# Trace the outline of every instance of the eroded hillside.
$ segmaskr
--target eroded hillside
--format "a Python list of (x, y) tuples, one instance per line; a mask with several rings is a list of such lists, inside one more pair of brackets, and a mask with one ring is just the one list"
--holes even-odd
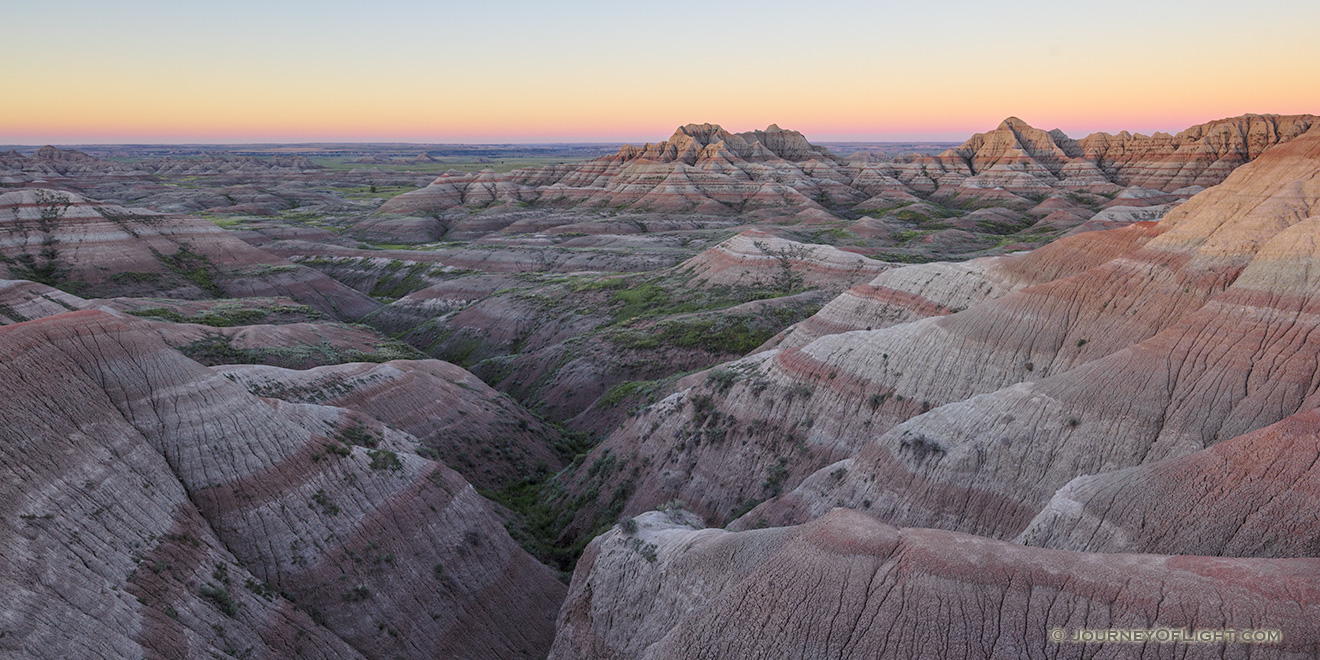
[[(791, 647), (794, 657), (1129, 657), (1143, 647), (1062, 645), (1044, 635), (1051, 629), (1150, 627), (1284, 630), (1278, 644), (1183, 646), (1186, 657), (1308, 657), (1320, 650), (1320, 639), (1306, 627), (1320, 601), (1312, 504), (1317, 495), (1315, 306), (1320, 167), (1320, 135), (1312, 133), (1271, 149), (1154, 224), (1080, 235), (1027, 254), (953, 267), (922, 266), (887, 272), (840, 298), (773, 348), (683, 380), (674, 394), (645, 411), (554, 485), (578, 506), (565, 536), (597, 528), (601, 511), (635, 514), (588, 546), (562, 611), (553, 657), (770, 657)], [(963, 311), (948, 307), (944, 278), (984, 290)], [(1050, 264), (1092, 241), (1104, 258), (1061, 266)], [(1023, 273), (1054, 273), (1057, 279), (1033, 280)]]
[[(1195, 126), (1175, 135), (1096, 134), (1077, 140), (1011, 119), (953, 149), (904, 155), (838, 154), (778, 126), (736, 134), (713, 124), (686, 124), (665, 140), (589, 159), (459, 162), (429, 155), (337, 161), (285, 155), (108, 159), (63, 149), (1, 154), (0, 281), (0, 527), (4, 528), (0, 649), (19, 657), (709, 658), (1112, 657), (1315, 657), (1320, 531), (1310, 512), (1320, 497), (1316, 307), (1320, 193), (1320, 137), (1314, 116), (1247, 115)], [(1051, 628), (1268, 628), (1282, 637), (1254, 646), (1059, 645)]]

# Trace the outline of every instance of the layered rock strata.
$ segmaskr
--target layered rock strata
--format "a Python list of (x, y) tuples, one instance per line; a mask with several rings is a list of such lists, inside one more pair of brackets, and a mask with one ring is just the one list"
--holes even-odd
[(416, 456), (417, 438), (341, 408), (256, 397), (229, 378), (178, 355), (151, 332), (147, 323), (84, 310), (0, 328), (0, 380), (10, 385), (0, 403), (0, 436), (9, 449), (0, 460), (0, 525), (6, 527), (2, 578), (9, 605), (3, 608), (0, 648), (25, 657), (117, 656), (166, 658), (221, 651), (283, 657), (303, 651), (321, 657), (539, 657), (550, 640), (554, 614), (564, 589), (551, 572), (524, 552), (505, 533), (499, 517), (465, 480), (442, 464)]

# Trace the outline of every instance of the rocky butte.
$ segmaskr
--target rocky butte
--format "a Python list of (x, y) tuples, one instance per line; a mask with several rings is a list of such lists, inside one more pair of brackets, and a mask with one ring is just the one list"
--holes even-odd
[[(1320, 136), (1316, 116), (1246, 115), (1197, 125), (1175, 135), (1094, 134), (1077, 140), (1012, 118), (954, 148), (888, 158), (837, 154), (779, 126), (736, 134), (713, 124), (685, 124), (663, 141), (548, 166), (498, 168), (410, 150), (396, 157), (350, 155), (324, 166), (305, 155), (210, 154), (123, 162), (54, 147), (0, 156), (0, 656), (20, 658), (537, 658), (602, 660), (692, 658), (1314, 658), (1320, 656)], [(1076, 644), (1054, 636), (1086, 629), (1265, 630), (1262, 643)]]
[(513, 206), (530, 203), (551, 204), (558, 208), (611, 208), (717, 216), (749, 213), (763, 220), (790, 215), (796, 221), (822, 221), (868, 214), (875, 217), (857, 224), (874, 232), (885, 228), (876, 222), (900, 207), (938, 217), (941, 206), (977, 210), (946, 231), (966, 231), (997, 224), (1071, 228), (1093, 219), (1103, 207), (1102, 221), (1146, 212), (1161, 215), (1169, 206), (1223, 180), (1231, 171), (1274, 145), (1306, 132), (1318, 122), (1315, 116), (1246, 116), (1197, 125), (1175, 135), (1094, 134), (1077, 141), (1056, 129), (1047, 133), (1011, 116), (992, 131), (976, 135), (957, 148), (935, 155), (878, 162), (862, 156), (842, 157), (809, 142), (799, 133), (772, 125), (763, 131), (732, 133), (715, 124), (687, 124), (661, 143), (622, 147), (616, 154), (577, 164), (507, 172), (445, 173), (421, 190), (397, 196), (379, 208), (378, 214), (403, 216), (446, 211), (458, 207)]

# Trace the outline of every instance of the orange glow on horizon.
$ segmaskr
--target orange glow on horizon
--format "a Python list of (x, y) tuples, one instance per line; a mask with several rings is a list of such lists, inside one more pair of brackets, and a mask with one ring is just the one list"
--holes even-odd
[[(1136, 0), (1114, 0), (1104, 11), (1123, 20), (1120, 28), (1094, 14), (1100, 9), (1023, 0), (983, 3), (953, 0), (938, 13), (924, 6), (834, 1), (809, 9), (773, 1), (719, 3), (672, 0), (664, 5), (600, 6), (565, 0), (576, 12), (513, 0), (524, 12), (513, 20), (489, 7), (395, 0), (374, 11), (336, 0), (312, 4), (233, 0), (224, 9), (130, 4), (136, 12), (86, 0), (73, 2), (59, 41), (40, 31), (19, 31), (10, 45), (21, 61), (0, 71), (0, 143), (393, 141), (416, 142), (660, 141), (685, 122), (716, 122), (735, 132), (777, 124), (816, 140), (959, 140), (993, 128), (1008, 115), (1079, 138), (1093, 131), (1175, 132), (1197, 123), (1247, 113), (1320, 114), (1320, 43), (1309, 32), (1320, 20), (1320, 3), (1285, 0), (1262, 20), (1244, 18), (1225, 0), (1171, 1), (1169, 6)], [(1049, 18), (1031, 38), (1015, 39), (1023, 17)], [(33, 3), (15, 7), (15, 25), (42, 11)], [(1208, 35), (1233, 33), (1232, 44), (1207, 43)]]
[(1096, 130), (1146, 132), (1160, 130), (1175, 132), (1197, 123), (1252, 112), (1282, 114), (1320, 113), (1320, 87), (1277, 86), (1258, 80), (1259, 94), (1215, 92), (1191, 88), (1158, 97), (1136, 89), (1140, 102), (1127, 95), (1077, 101), (1077, 91), (1061, 88), (1010, 93), (992, 89), (980, 89), (972, 105), (946, 89), (866, 96), (848, 92), (806, 100), (762, 94), (705, 100), (622, 98), (592, 100), (592, 94), (535, 98), (520, 90), (478, 90), (461, 96), (431, 89), (410, 89), (386, 99), (343, 97), (331, 92), (308, 94), (273, 91), (258, 85), (218, 93), (211, 91), (150, 92), (146, 86), (95, 90), (96, 103), (88, 106), (86, 88), (63, 88), (21, 97), (0, 107), (0, 143), (33, 143), (58, 138), (105, 142), (252, 141), (421, 141), (425, 142), (502, 141), (659, 141), (669, 136), (678, 124), (709, 121), (739, 132), (774, 123), (816, 139), (932, 140), (957, 141), (995, 127), (1004, 117), (1017, 116), (1042, 129), (1060, 128), (1075, 138)]
[(559, 121), (543, 117), (534, 122), (504, 123), (466, 118), (437, 121), (409, 118), (387, 123), (364, 117), (310, 122), (274, 115), (238, 120), (232, 117), (211, 121), (192, 113), (187, 120), (164, 117), (115, 119), (101, 116), (99, 123), (51, 120), (21, 124), (7, 122), (0, 141), (16, 144), (42, 144), (59, 135), (67, 142), (105, 143), (244, 142), (627, 142), (656, 142), (668, 138), (678, 126), (688, 123), (714, 122), (734, 132), (763, 129), (770, 124), (798, 131), (815, 141), (930, 141), (957, 142), (992, 129), (1008, 116), (1016, 116), (1039, 129), (1059, 128), (1076, 139), (1094, 132), (1177, 132), (1195, 124), (1245, 114), (1320, 114), (1320, 108), (1313, 106), (1257, 104), (1264, 107), (1214, 107), (1201, 111), (1182, 109), (1150, 114), (1081, 112), (1049, 113), (1007, 110), (978, 116), (870, 117), (815, 116), (743, 118), (700, 113), (626, 123), (597, 121), (580, 116)]

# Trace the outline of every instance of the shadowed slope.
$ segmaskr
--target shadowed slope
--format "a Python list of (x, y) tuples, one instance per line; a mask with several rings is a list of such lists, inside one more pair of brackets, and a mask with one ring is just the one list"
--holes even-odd
[[(259, 630), (276, 624), (290, 636), (307, 616), (282, 624), (273, 613), (293, 611), (293, 604), (274, 598), (279, 592), (367, 657), (537, 657), (550, 639), (553, 612), (564, 590), (551, 573), (515, 545), (488, 504), (455, 472), (414, 455), (415, 437), (372, 423), (375, 450), (355, 445), (348, 428), (355, 420), (345, 409), (257, 398), (235, 383), (166, 347), (144, 323), (88, 310), (0, 328), (0, 381), (19, 384), (1, 403), (4, 441), (16, 449), (5, 463), (4, 524), (30, 526), (6, 563), (7, 592), (30, 594), (21, 608), (33, 620), (75, 625), (80, 645), (110, 639), (122, 653), (159, 643), (160, 634), (140, 631), (144, 617), (163, 624), (152, 611), (171, 607), (188, 626), (208, 620), (197, 603), (208, 601)], [(41, 657), (66, 657), (78, 648), (52, 641), (63, 627), (26, 624), (1, 640)], [(169, 565), (192, 547), (207, 548), (162, 586), (138, 564), (136, 576), (147, 581), (134, 588), (133, 566), (138, 556)], [(294, 644), (245, 633), (240, 642), (275, 653)], [(61, 577), (71, 561), (86, 567), (86, 579), (70, 582)], [(109, 594), (126, 586), (145, 594), (138, 602)], [(249, 572), (254, 581), (245, 588), (270, 598), (238, 598)], [(208, 562), (233, 557), (228, 578)], [(147, 467), (119, 467), (121, 454)], [(49, 442), (67, 442), (65, 450), (50, 452)], [(171, 547), (181, 533), (188, 548)], [(89, 610), (70, 604), (88, 600)], [(231, 596), (214, 595), (223, 586)]]
[(431, 455), (462, 473), (479, 488), (497, 488), (564, 467), (564, 460), (552, 448), (555, 431), (465, 370), (438, 360), (391, 361), (383, 364), (353, 363), (298, 371), (264, 366), (231, 366), (216, 369), (258, 395), (298, 403), (313, 403), (346, 408), (410, 434), (436, 453)]

